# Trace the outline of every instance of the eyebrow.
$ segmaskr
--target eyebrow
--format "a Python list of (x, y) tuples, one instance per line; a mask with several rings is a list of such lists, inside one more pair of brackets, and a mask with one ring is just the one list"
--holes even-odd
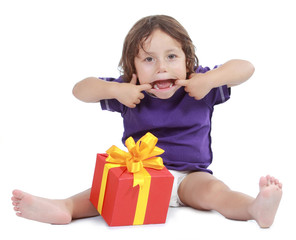
[[(174, 48), (168, 49), (164, 52), (168, 53), (176, 51), (181, 51), (179, 50), (183, 51), (182, 48), (176, 47)], [(146, 54), (154, 56), (152, 55), (155, 55), (155, 52), (151, 51), (152, 52), (148, 51), (147, 51), (142, 48), (141, 50)]]

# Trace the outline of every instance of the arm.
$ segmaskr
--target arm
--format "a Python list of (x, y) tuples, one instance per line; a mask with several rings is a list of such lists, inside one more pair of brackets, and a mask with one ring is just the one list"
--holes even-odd
[(85, 79), (84, 79), (76, 84), (74, 87), (72, 92), (75, 97), (82, 101), (87, 102), (98, 102), (103, 99), (108, 99), (115, 98), (114, 95), (113, 91), (114, 85), (117, 83), (109, 82), (93, 77), (89, 77)]
[(86, 102), (98, 102), (103, 99), (116, 99), (120, 102), (128, 107), (132, 108), (139, 104), (140, 100), (144, 98), (142, 91), (146, 90), (151, 89), (151, 84), (136, 85), (137, 79), (136, 75), (134, 75), (130, 83), (126, 83), (108, 82), (94, 77), (90, 77), (83, 80), (79, 82), (74, 86), (73, 91), (73, 95), (80, 100)]
[(219, 87), (225, 85), (229, 87), (235, 86), (240, 84), (244, 82), (250, 78), (254, 72), (254, 66), (250, 62), (243, 60), (230, 60), (218, 68), (214, 69), (203, 74), (195, 73), (191, 74), (188, 80), (179, 80), (175, 83), (180, 86), (184, 86), (189, 95), (193, 97), (198, 100), (201, 99), (208, 94), (211, 90), (213, 88)]
[(231, 60), (220, 66), (220, 67), (208, 72), (208, 73), (212, 75), (211, 77), (212, 77), (214, 87), (218, 87), (221, 86), (226, 85), (229, 87), (235, 86), (240, 84), (248, 80), (253, 74), (255, 70), (254, 66), (249, 62), (244, 60)]

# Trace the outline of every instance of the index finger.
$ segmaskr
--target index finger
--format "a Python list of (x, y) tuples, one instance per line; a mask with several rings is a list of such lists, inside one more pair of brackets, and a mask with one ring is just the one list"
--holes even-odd
[(177, 84), (175, 85), (182, 86), (186, 87), (188, 85), (189, 81), (187, 80), (178, 80), (174, 83)]
[(141, 91), (149, 90), (153, 87), (149, 84), (141, 84), (143, 85), (138, 85), (138, 87), (140, 90)]

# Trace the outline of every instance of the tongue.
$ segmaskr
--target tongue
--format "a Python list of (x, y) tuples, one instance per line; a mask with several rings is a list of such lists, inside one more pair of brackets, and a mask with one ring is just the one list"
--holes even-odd
[(159, 81), (156, 81), (155, 83), (159, 89), (162, 89), (169, 88), (172, 82), (171, 80), (163, 80)]

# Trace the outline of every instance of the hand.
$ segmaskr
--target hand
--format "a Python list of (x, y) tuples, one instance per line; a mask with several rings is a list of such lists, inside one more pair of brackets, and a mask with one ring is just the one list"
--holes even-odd
[(211, 82), (209, 78), (205, 75), (207, 74), (197, 73), (192, 73), (187, 80), (178, 80), (174, 83), (179, 86), (184, 86), (184, 90), (187, 92), (188, 92), (189, 96), (193, 97), (197, 100), (199, 100), (203, 98), (210, 92), (213, 87)]
[(144, 94), (141, 92), (144, 91), (149, 90), (153, 87), (149, 84), (137, 85), (137, 77), (134, 73), (130, 83), (120, 83), (118, 86), (116, 97), (117, 100), (126, 106), (130, 108), (135, 108), (137, 104), (139, 104), (142, 99), (144, 98)]

